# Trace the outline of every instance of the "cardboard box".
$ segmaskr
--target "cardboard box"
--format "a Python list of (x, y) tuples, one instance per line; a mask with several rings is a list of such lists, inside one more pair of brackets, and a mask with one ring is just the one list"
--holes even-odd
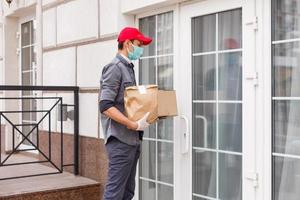
[(125, 106), (125, 110), (127, 117), (131, 120), (136, 121), (140, 119), (148, 112), (151, 112), (147, 119), (148, 123), (154, 123), (158, 118), (163, 117), (171, 117), (177, 115), (177, 109), (176, 92), (172, 91), (158, 90), (157, 85), (143, 85), (139, 86), (134, 86), (125, 88), (124, 100)]

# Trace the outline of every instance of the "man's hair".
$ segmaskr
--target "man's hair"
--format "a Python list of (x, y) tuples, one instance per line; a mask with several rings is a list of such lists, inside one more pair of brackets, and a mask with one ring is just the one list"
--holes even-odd
[[(124, 42), (126, 41), (121, 41), (123, 42), (118, 42), (118, 50), (122, 50), (124, 47)], [(129, 40), (133, 43), (135, 41), (133, 40)]]

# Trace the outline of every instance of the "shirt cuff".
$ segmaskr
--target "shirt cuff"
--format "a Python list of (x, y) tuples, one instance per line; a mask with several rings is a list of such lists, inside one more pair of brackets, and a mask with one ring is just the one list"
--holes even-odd
[(100, 101), (100, 112), (102, 113), (108, 109), (114, 106), (114, 102), (109, 100), (104, 100)]

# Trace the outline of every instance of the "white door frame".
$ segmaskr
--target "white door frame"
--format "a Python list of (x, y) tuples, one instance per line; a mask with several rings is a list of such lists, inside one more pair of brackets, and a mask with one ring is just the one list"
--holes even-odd
[[(255, 33), (256, 25), (254, 20), (255, 14), (255, 0), (225, 0), (211, 0), (202, 2), (182, 4), (180, 8), (180, 52), (178, 57), (180, 58), (177, 79), (181, 80), (182, 85), (178, 94), (178, 105), (180, 109), (180, 114), (189, 120), (188, 126), (192, 128), (192, 110), (191, 105), (192, 99), (191, 70), (192, 63), (191, 58), (191, 18), (193, 17), (215, 13), (227, 10), (231, 10), (237, 8), (242, 8), (243, 14), (242, 19), (243, 17), (243, 200), (256, 200), (256, 181), (250, 179), (255, 178), (257, 172), (256, 159), (256, 128), (257, 126), (255, 122), (256, 118), (256, 95), (255, 97), (256, 89), (256, 81), (254, 76), (256, 73), (256, 67), (255, 69), (256, 59)], [(191, 147), (192, 141), (191, 133), (190, 131), (187, 144), (185, 141), (182, 128), (178, 127), (175, 135), (181, 137), (180, 141), (182, 141), (182, 150), (186, 149), (183, 145), (188, 144), (188, 152), (182, 155), (179, 162), (181, 166), (181, 182), (182, 184), (181, 191), (177, 194), (181, 197), (178, 199), (191, 199), (192, 189), (192, 183), (191, 179), (192, 175), (192, 145)]]

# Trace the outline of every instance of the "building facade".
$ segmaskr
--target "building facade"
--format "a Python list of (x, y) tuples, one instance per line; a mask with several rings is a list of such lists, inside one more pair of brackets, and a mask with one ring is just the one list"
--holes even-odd
[[(44, 0), (14, 0), (9, 7), (5, 1), (1, 1), (0, 20), (0, 85), (39, 85), (80, 86), (80, 137), (83, 142), (81, 146), (81, 174), (95, 179), (105, 184), (107, 165), (98, 108), (98, 92), (101, 69), (115, 56), (117, 49), (116, 39), (119, 32), (125, 26), (139, 27), (143, 33), (153, 38), (152, 44), (145, 47), (143, 57), (135, 63), (137, 81), (141, 84), (158, 84), (161, 89), (176, 90), (180, 116), (159, 121), (146, 130), (142, 148), (142, 154), (136, 179), (137, 186), (135, 199), (140, 200), (272, 200), (298, 200), (300, 195), (300, 135), (300, 103), (300, 69), (299, 53), (300, 29), (300, 2), (295, 0)], [(68, 93), (27, 93), (22, 96), (63, 96), (67, 103), (72, 103)], [(66, 117), (64, 133), (72, 137), (72, 117)], [(22, 108), (48, 107), (52, 102), (32, 102)], [(18, 119), (25, 123), (35, 121), (38, 116), (31, 114)], [(0, 108), (5, 109), (21, 106), (2, 102)], [(54, 123), (51, 128), (55, 132), (61, 127)], [(11, 141), (6, 140), (6, 150), (9, 150)], [(2, 92), (1, 96), (8, 95)]]

